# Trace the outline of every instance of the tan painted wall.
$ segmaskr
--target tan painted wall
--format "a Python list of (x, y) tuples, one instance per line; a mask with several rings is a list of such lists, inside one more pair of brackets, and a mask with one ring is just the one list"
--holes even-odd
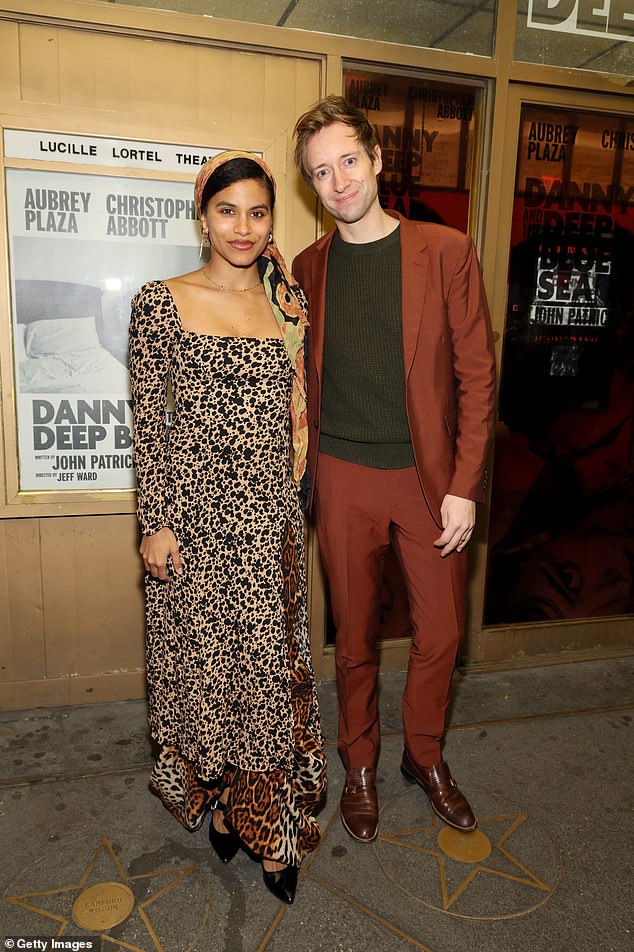
[[(200, 145), (226, 145), (263, 150), (278, 177), (279, 195), (275, 224), (278, 241), (289, 257), (315, 238), (315, 210), (299, 187), (291, 162), (290, 136), (296, 116), (320, 96), (321, 66), (319, 59), (233, 51), (202, 45), (5, 21), (0, 24), (0, 121), (4, 126), (92, 133)], [(143, 696), (144, 690), (142, 576), (135, 517), (125, 499), (112, 507), (114, 514), (38, 517), (41, 512), (86, 512), (86, 505), (53, 505), (16, 497), (0, 519), (0, 708), (9, 709)], [(10, 363), (7, 309), (2, 319), (5, 370)], [(8, 309), (6, 251), (2, 263), (3, 307)], [(14, 476), (14, 450), (6, 445), (7, 477)], [(2, 385), (6, 411), (12, 396), (6, 372)], [(108, 508), (101, 501), (92, 508)]]

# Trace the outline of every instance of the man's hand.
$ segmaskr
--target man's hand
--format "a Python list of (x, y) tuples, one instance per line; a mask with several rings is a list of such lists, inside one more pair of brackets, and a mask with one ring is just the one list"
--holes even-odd
[(152, 535), (144, 536), (139, 550), (144, 562), (145, 570), (155, 578), (165, 581), (169, 580), (169, 575), (167, 571), (167, 558), (171, 557), (173, 568), (177, 575), (182, 574), (183, 567), (176, 538), (171, 529), (165, 527)]
[(441, 557), (445, 557), (455, 550), (459, 552), (463, 550), (471, 537), (475, 523), (476, 506), (474, 501), (460, 497), (448, 494), (444, 497), (441, 507), (441, 519), (444, 532), (433, 544), (441, 550)]

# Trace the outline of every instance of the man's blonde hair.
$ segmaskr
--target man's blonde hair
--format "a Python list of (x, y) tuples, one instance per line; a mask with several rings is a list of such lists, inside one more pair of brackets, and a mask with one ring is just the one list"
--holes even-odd
[(312, 186), (311, 175), (305, 164), (305, 154), (308, 143), (313, 136), (322, 129), (336, 122), (341, 122), (352, 129), (359, 143), (374, 163), (376, 157), (375, 152), (378, 141), (374, 128), (365, 113), (340, 96), (330, 95), (319, 101), (298, 119), (294, 131), (296, 141), (294, 153), (295, 162), (306, 183)]

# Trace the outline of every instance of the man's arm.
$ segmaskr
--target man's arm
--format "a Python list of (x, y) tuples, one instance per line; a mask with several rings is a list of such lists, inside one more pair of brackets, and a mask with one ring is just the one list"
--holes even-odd
[(448, 495), (483, 503), (485, 495), (484, 475), (487, 452), (492, 430), (495, 401), (495, 359), (489, 313), (479, 265), (472, 240), (466, 236), (463, 252), (458, 259), (448, 293), (447, 314), (451, 337), (456, 391), (456, 405), (457, 419), (454, 473), (448, 488)]
[(457, 428), (454, 474), (441, 506), (443, 532), (433, 544), (441, 549), (441, 556), (445, 557), (455, 550), (460, 552), (470, 540), (475, 523), (475, 503), (484, 501), (486, 456), (491, 435), (495, 402), (495, 360), (489, 313), (480, 269), (473, 242), (467, 236), (464, 248), (458, 259), (448, 292), (447, 311), (451, 334), (456, 391)]

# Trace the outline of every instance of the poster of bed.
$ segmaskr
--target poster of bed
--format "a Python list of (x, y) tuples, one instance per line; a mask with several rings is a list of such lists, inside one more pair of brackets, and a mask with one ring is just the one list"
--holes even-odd
[(135, 487), (132, 465), (132, 424), (127, 355), (127, 342), (131, 297), (146, 281), (189, 271), (199, 265), (200, 236), (195, 217), (191, 183), (66, 172), (11, 168), (6, 173), (10, 243), (11, 287), (20, 491), (73, 490), (125, 490)]

